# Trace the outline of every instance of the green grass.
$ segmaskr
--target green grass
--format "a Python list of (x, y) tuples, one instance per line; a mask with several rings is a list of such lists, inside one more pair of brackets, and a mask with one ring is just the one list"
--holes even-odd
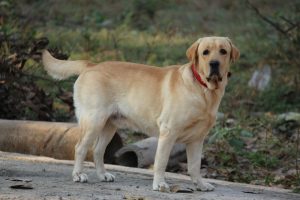
[(273, 156), (266, 152), (259, 151), (257, 152), (245, 152), (244, 154), (251, 162), (254, 166), (261, 167), (269, 168), (273, 169), (276, 168), (280, 161), (279, 160), (279, 159)]

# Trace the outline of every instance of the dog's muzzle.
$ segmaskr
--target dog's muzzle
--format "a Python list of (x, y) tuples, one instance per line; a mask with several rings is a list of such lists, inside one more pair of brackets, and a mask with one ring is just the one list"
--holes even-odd
[(218, 82), (222, 81), (222, 78), (219, 71), (219, 65), (220, 65), (219, 61), (215, 60), (213, 60), (209, 62), (210, 68), (210, 73), (208, 77), (206, 78), (208, 82), (212, 81), (214, 82)]

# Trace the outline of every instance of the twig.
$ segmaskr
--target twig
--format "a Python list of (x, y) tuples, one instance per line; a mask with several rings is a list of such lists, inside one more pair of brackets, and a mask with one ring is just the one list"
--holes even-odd
[(112, 33), (111, 36), (113, 44), (113, 48), (117, 50), (118, 50), (119, 46), (118, 44), (118, 40), (115, 35), (116, 34)]
[(300, 22), (293, 22), (289, 19), (285, 18), (287, 17), (281, 16), (279, 17), (287, 23), (290, 24), (290, 27), (285, 30), (287, 33), (295, 28), (299, 27), (300, 23)]
[[(266, 144), (265, 148), (268, 149), (268, 130), (269, 132), (268, 127), (264, 127), (266, 128), (265, 131), (265, 146)], [(269, 156), (265, 155), (265, 166), (268, 170), (268, 157)]]
[(297, 131), (297, 135), (296, 150), (296, 170), (297, 178), (300, 179), (299, 168), (298, 162), (299, 148), (299, 130), (300, 128), (298, 128)]
[(293, 26), (297, 25), (297, 22), (296, 24), (285, 17), (284, 16), (280, 16), (281, 19)]
[(288, 35), (287, 34), (288, 31), (283, 29), (284, 28), (280, 27), (280, 25), (275, 22), (274, 22), (265, 16), (261, 14), (261, 13), (257, 7), (256, 7), (252, 4), (251, 4), (249, 0), (246, 0), (246, 2), (251, 9), (255, 11), (258, 16), (266, 22), (270, 24), (272, 26), (278, 31), (284, 35)]
[(287, 33), (294, 29), (295, 28), (299, 27), (299, 25), (300, 23), (298, 23), (290, 27), (286, 30), (286, 34)]
[(202, 9), (201, 2), (197, 1), (199, 0), (194, 0), (193, 2), (195, 6), (199, 9)]

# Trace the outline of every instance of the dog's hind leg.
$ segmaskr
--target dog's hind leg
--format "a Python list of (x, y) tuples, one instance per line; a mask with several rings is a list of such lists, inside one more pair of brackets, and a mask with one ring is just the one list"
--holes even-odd
[(117, 129), (110, 121), (107, 121), (107, 122), (103, 129), (99, 134), (97, 139), (94, 145), (94, 161), (96, 169), (97, 174), (100, 180), (106, 182), (110, 182), (114, 181), (115, 177), (115, 176), (105, 171), (104, 162), (103, 160), (105, 151), (107, 146), (113, 137)]
[(88, 150), (96, 139), (100, 132), (106, 124), (107, 118), (101, 115), (99, 111), (95, 110), (95, 111), (87, 113), (82, 113), (80, 114), (79, 125), (81, 133), (81, 137), (77, 144), (75, 148), (75, 162), (73, 171), (72, 176), (73, 174), (73, 181), (76, 182), (86, 182), (88, 181), (88, 177), (86, 174), (82, 173), (83, 167), (83, 163), (86, 156)]

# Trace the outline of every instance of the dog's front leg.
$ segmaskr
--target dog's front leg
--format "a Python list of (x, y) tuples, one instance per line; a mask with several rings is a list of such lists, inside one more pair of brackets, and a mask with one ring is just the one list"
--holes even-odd
[(176, 138), (172, 135), (170, 131), (166, 129), (165, 128), (163, 132), (162, 130), (159, 137), (157, 149), (155, 157), (154, 169), (153, 190), (164, 192), (169, 192), (169, 187), (167, 183), (165, 181), (165, 171), (169, 158), (170, 153), (175, 142)]
[(205, 183), (202, 179), (202, 177), (200, 173), (201, 163), (201, 158), (203, 146), (203, 143), (204, 139), (200, 139), (202, 140), (192, 142), (192, 143), (187, 144), (186, 149), (187, 153), (188, 165), (188, 172), (190, 175), (192, 180), (195, 185), (197, 190), (204, 191), (210, 191), (214, 190), (214, 186), (208, 183)]

